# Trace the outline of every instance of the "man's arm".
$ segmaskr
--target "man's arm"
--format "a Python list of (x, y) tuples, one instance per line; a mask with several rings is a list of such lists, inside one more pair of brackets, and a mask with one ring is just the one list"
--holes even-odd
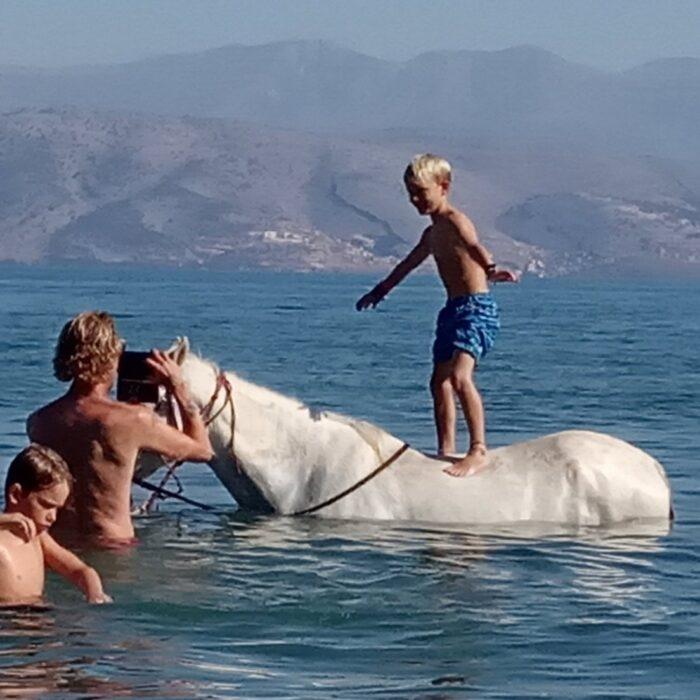
[(430, 228), (429, 226), (423, 233), (418, 243), (401, 262), (399, 262), (386, 278), (375, 286), (372, 290), (359, 299), (356, 304), (357, 311), (370, 307), (374, 307), (396, 286), (414, 269), (420, 265), (430, 254), (430, 249), (428, 241), (428, 235)]
[(174, 459), (202, 462), (209, 462), (213, 456), (213, 451), (206, 428), (197, 407), (191, 400), (179, 366), (171, 357), (159, 350), (155, 350), (147, 361), (162, 383), (167, 386), (178, 404), (183, 422), (183, 431), (181, 432), (163, 422), (150, 410), (140, 414), (143, 429), (140, 447), (160, 453)]
[(494, 263), (493, 258), (489, 251), (479, 241), (476, 229), (471, 221), (466, 215), (459, 213), (454, 222), (457, 229), (462, 240), (468, 249), (471, 255), (484, 270), (489, 281), (494, 282), (518, 282), (518, 275), (509, 269), (499, 268)]
[[(203, 438), (197, 439), (169, 425), (151, 409), (146, 407), (141, 407), (137, 417), (138, 425), (134, 427), (134, 435), (136, 439), (138, 448), (163, 455), (170, 460), (200, 462), (209, 462), (214, 455), (205, 427)], [(195, 420), (199, 417), (193, 415), (190, 420)], [(183, 424), (187, 424), (183, 414)], [(198, 414), (195, 407), (194, 411)]]
[(71, 552), (61, 546), (47, 533), (43, 533), (40, 538), (45, 564), (51, 569), (71, 582), (83, 591), (89, 603), (101, 603), (112, 602), (111, 598), (104, 592), (99, 574)]

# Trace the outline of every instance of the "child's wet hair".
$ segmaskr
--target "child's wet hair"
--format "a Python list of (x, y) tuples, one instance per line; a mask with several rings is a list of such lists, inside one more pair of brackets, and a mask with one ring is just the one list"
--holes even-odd
[(439, 156), (428, 153), (415, 155), (404, 172), (404, 182), (415, 181), (424, 183), (429, 182), (435, 182), (439, 184), (451, 182), (451, 165), (447, 160)]
[(5, 484), (5, 502), (7, 503), (8, 490), (12, 484), (19, 484), (25, 494), (49, 488), (59, 483), (64, 482), (71, 486), (73, 481), (70, 471), (64, 459), (51, 448), (33, 443), (21, 451), (12, 461), (8, 469)]

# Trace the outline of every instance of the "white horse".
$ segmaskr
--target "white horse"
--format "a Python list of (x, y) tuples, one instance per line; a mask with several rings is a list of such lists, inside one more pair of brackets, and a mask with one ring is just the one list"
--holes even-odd
[[(314, 512), (321, 517), (349, 519), (384, 519), (467, 524), (548, 523), (570, 526), (599, 526), (638, 520), (661, 519), (667, 522), (672, 518), (670, 485), (660, 463), (634, 446), (608, 435), (586, 431), (566, 431), (490, 450), (486, 468), (474, 475), (458, 479), (444, 473), (445, 462), (404, 446), (402, 441), (370, 423), (328, 412), (315, 412), (299, 401), (251, 383), (190, 352), (187, 340), (178, 340), (170, 351), (182, 366), (183, 375), (194, 401), (211, 420), (209, 430), (215, 456), (210, 466), (241, 508), (292, 515), (333, 500)], [(136, 473), (143, 478), (155, 467), (143, 461)], [(336, 500), (332, 499), (364, 481), (360, 486)]]

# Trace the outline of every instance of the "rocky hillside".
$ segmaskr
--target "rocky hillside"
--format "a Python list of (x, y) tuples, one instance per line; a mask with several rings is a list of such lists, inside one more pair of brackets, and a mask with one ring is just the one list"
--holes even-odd
[[(397, 129), (366, 137), (330, 137), (268, 128), (227, 120), (163, 117), (49, 108), (20, 110), (0, 115), (0, 260), (32, 261), (61, 260), (245, 267), (266, 266), (296, 269), (384, 269), (413, 244), (426, 222), (418, 217), (404, 194), (400, 176), (410, 155), (427, 147), (426, 140)], [(631, 269), (668, 269), (669, 265), (698, 271), (700, 169), (691, 161), (588, 153), (563, 149), (497, 147), (437, 134), (430, 139), (430, 148), (450, 155), (455, 167), (453, 199), (468, 211), (498, 259), (536, 274), (557, 275), (623, 263)]]
[[(329, 146), (324, 140), (291, 133), (275, 132), (238, 123), (171, 118), (135, 117), (47, 109), (14, 113), (0, 117), (0, 214), (3, 224), (0, 234), (0, 259), (25, 261), (60, 260), (194, 264), (266, 265), (295, 268), (365, 268), (384, 258), (403, 252), (407, 242), (382, 218), (343, 198), (343, 179), (355, 176), (341, 141)], [(356, 147), (352, 154), (370, 166), (373, 158), (370, 148)]]

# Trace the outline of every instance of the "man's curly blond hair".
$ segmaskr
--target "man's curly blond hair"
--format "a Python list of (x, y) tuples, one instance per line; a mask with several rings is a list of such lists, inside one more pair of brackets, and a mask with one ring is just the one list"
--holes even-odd
[(108, 313), (100, 311), (87, 311), (78, 315), (64, 325), (57, 342), (53, 363), (55, 377), (61, 381), (79, 380), (92, 383), (105, 380), (109, 375), (114, 363), (119, 357), (123, 349), (123, 343), (117, 333), (113, 319)]

